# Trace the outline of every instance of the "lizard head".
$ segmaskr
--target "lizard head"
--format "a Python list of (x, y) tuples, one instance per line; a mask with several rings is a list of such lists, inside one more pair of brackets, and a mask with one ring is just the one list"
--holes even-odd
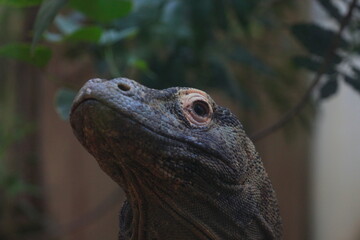
[(218, 106), (209, 95), (202, 91), (190, 88), (170, 88), (162, 90), (150, 89), (124, 77), (111, 80), (93, 79), (88, 81), (80, 90), (73, 104), (70, 120), (75, 134), (79, 140), (85, 147), (97, 160), (102, 169), (126, 190), (128, 184), (135, 178), (148, 183), (152, 181), (161, 181), (171, 187), (197, 184), (204, 188), (221, 184), (236, 185), (245, 180), (244, 175), (249, 156), (255, 152), (240, 123), (228, 109)]
[[(221, 233), (223, 239), (239, 239), (239, 236), (252, 236), (253, 232), (262, 232), (260, 236), (280, 235), (280, 219), (274, 193), (259, 157), (252, 143), (246, 135), (241, 124), (229, 110), (217, 105), (206, 92), (190, 88), (170, 88), (162, 90), (150, 89), (124, 77), (110, 80), (94, 79), (90, 80), (82, 87), (74, 101), (70, 117), (71, 124), (75, 134), (84, 147), (94, 156), (103, 170), (124, 189), (131, 206), (131, 211), (124, 210), (124, 232), (140, 232), (133, 229), (143, 229), (143, 210), (152, 211), (150, 223), (155, 231), (163, 231), (156, 224), (161, 222), (166, 225), (161, 239), (168, 239), (177, 230), (179, 235), (178, 239), (201, 239), (197, 237), (191, 238), (182, 231), (199, 231), (202, 239), (220, 239), (216, 233)], [(177, 216), (176, 224), (170, 216)], [(125, 223), (135, 223), (132, 227)], [(227, 231), (232, 226), (235, 231)], [(265, 239), (276, 239), (270, 236)], [(153, 206), (148, 208), (144, 205)]]

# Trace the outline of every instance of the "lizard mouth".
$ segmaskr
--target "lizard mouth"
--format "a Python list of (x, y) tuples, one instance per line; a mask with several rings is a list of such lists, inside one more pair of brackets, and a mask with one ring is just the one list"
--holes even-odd
[(95, 90), (98, 85), (105, 81), (106, 80), (98, 79), (91, 79), (80, 89), (73, 102), (73, 103), (70, 114), (71, 116), (77, 109), (77, 108), (85, 102), (89, 100), (91, 100), (100, 101), (94, 96), (96, 96), (96, 92)]
[(80, 100), (82, 101), (74, 101), (72, 106), (71, 108), (70, 115), (74, 115), (73, 114), (79, 107), (79, 106), (88, 101), (98, 101), (98, 100), (92, 97), (88, 97), (86, 98)]
[(77, 110), (79, 106), (83, 104), (84, 102), (92, 100), (96, 101), (100, 101), (99, 100), (95, 98), (92, 94), (92, 92), (91, 88), (84, 88), (84, 87), (80, 89), (79, 92), (76, 96), (73, 102), (73, 104), (71, 108), (70, 116)]

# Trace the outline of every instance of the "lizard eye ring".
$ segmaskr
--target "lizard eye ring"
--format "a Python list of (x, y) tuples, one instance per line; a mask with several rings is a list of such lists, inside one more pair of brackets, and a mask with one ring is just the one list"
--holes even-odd
[(181, 96), (182, 108), (185, 116), (191, 125), (196, 126), (204, 126), (208, 124), (211, 120), (212, 115), (213, 111), (206, 94), (204, 92), (197, 90), (189, 90), (185, 92), (185, 94)]

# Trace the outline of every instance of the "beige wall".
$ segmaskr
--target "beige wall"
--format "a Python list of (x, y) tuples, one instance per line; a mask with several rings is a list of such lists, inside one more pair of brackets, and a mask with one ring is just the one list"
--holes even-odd
[[(333, 97), (320, 103), (315, 129), (315, 135), (312, 146), (311, 177), (311, 212), (312, 220), (310, 223), (312, 232), (311, 239), (318, 240), (356, 240), (360, 239), (360, 95), (342, 81), (340, 81), (339, 90), (337, 94)], [(325, 13), (314, 3), (312, 6), (312, 15), (315, 21), (328, 28), (337, 29), (338, 25), (331, 21)], [(338, 1), (338, 5), (343, 12), (347, 9)], [(342, 71), (348, 71), (348, 68), (345, 64)], [(352, 59), (356, 61), (360, 61), (359, 59)]]
[(331, 99), (321, 104), (316, 130), (313, 153), (312, 192), (313, 240), (356, 240), (360, 239), (360, 95), (348, 86), (342, 83), (338, 94)]

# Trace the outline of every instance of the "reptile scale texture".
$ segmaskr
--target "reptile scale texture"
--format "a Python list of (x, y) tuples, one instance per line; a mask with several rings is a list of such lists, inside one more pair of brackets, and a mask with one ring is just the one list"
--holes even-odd
[(81, 143), (95, 158), (102, 169), (125, 191), (127, 198), (121, 210), (119, 240), (198, 240), (282, 239), (282, 225), (275, 193), (258, 154), (239, 121), (229, 110), (216, 104), (207, 93), (196, 89), (175, 87), (162, 90), (150, 89), (132, 80), (124, 78), (117, 78), (112, 80), (94, 79), (90, 80), (82, 87), (74, 101), (70, 118), (71, 125), (76, 136)]

